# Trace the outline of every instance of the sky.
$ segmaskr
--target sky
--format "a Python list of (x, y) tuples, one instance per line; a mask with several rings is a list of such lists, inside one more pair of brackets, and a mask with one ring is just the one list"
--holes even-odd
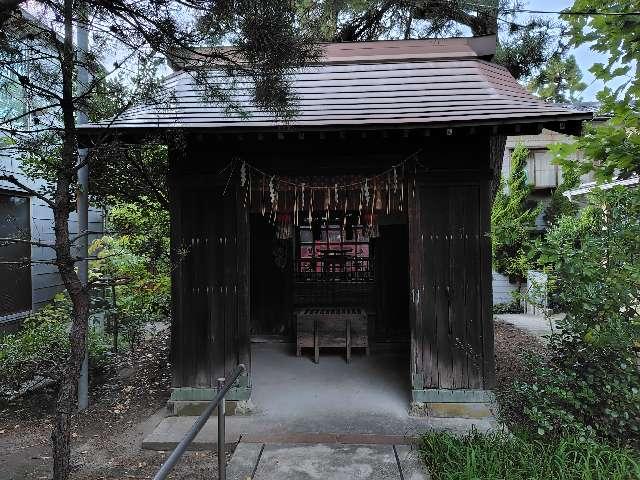
[[(593, 76), (588, 70), (594, 63), (606, 63), (607, 56), (591, 51), (587, 44), (569, 52), (575, 55), (577, 62), (581, 69), (583, 74), (583, 81), (589, 86), (581, 95), (584, 101), (594, 101), (596, 93), (601, 90), (604, 86), (603, 82), (595, 80)], [(532, 10), (553, 11), (559, 11), (567, 8), (573, 5), (573, 0), (529, 0), (524, 8)], [(609, 86), (613, 88), (621, 84), (622, 80), (609, 82)], [(540, 16), (559, 17), (556, 15), (538, 15)]]
[[(603, 81), (595, 81), (593, 76), (588, 70), (593, 64), (599, 62), (606, 63), (607, 56), (591, 51), (588, 45), (584, 45), (570, 51), (575, 56), (583, 74), (583, 80), (587, 85), (587, 89), (580, 95), (584, 101), (595, 101), (595, 95), (604, 87)], [(523, 3), (523, 8), (533, 10), (537, 10), (557, 12), (573, 5), (573, 0), (525, 0)], [(610, 87), (614, 88), (622, 83), (623, 79), (618, 79), (609, 83)], [(558, 14), (534, 14), (536, 16), (558, 18)], [(517, 18), (525, 18), (533, 14), (524, 13), (520, 13)], [(33, 8), (28, 0), (26, 5), (29, 10)]]

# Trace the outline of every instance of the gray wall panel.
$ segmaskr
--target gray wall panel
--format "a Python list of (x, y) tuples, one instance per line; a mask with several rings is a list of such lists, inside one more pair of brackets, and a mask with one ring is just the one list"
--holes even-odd
[[(57, 293), (65, 289), (54, 265), (43, 263), (34, 263), (31, 268), (32, 284), (32, 309), (38, 309), (45, 304)], [(53, 244), (55, 239), (53, 227), (53, 212), (43, 201), (35, 197), (31, 197), (31, 241)], [(31, 188), (38, 190), (45, 184), (43, 180), (32, 181), (21, 172), (19, 160), (5, 155), (0, 155), (0, 172), (12, 174)], [(100, 236), (103, 231), (103, 210), (91, 207), (89, 214), (89, 230), (98, 234), (92, 233), (89, 238), (91, 242)], [(31, 246), (32, 261), (52, 260), (56, 257), (53, 249), (39, 246)], [(77, 216), (75, 212), (70, 215), (69, 229), (72, 235), (77, 235), (78, 227)], [(0, 189), (10, 191), (20, 192), (16, 187), (8, 182), (0, 182)], [(0, 318), (0, 323), (4, 319)]]

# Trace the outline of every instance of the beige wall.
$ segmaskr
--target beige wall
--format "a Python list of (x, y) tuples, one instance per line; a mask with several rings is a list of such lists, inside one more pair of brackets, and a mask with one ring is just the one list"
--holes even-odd
[[(527, 175), (535, 189), (555, 188), (562, 180), (562, 173), (559, 167), (551, 163), (551, 155), (548, 150), (548, 146), (554, 143), (569, 143), (573, 141), (573, 137), (548, 130), (544, 130), (540, 135), (525, 135), (508, 137), (506, 144), (502, 172), (503, 177), (507, 177), (510, 173), (510, 156), (512, 151), (518, 143), (523, 143), (530, 151), (530, 157), (527, 167)], [(581, 183), (593, 181), (593, 174), (589, 174), (581, 176)], [(580, 151), (577, 158), (581, 155)]]

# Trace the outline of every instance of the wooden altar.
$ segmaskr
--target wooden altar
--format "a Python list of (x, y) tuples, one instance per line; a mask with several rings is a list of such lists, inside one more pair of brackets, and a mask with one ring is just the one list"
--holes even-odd
[(365, 309), (353, 307), (328, 307), (323, 308), (313, 307), (297, 310), (296, 315), (297, 324), (296, 335), (296, 355), (301, 357), (301, 348), (314, 347), (314, 363), (319, 363), (320, 348), (330, 347), (345, 348), (347, 364), (351, 359), (351, 347), (360, 347), (365, 348), (366, 354), (369, 355), (369, 341), (367, 315)]

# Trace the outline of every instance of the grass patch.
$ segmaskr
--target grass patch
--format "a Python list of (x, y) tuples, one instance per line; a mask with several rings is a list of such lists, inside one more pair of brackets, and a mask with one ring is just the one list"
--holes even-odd
[(633, 480), (640, 479), (640, 456), (638, 452), (629, 448), (622, 448), (592, 441), (582, 441), (577, 438), (567, 437), (550, 442), (502, 433), (482, 435), (476, 432), (463, 437), (457, 437), (446, 433), (436, 432), (423, 435), (421, 445), (421, 453), (433, 480)]

